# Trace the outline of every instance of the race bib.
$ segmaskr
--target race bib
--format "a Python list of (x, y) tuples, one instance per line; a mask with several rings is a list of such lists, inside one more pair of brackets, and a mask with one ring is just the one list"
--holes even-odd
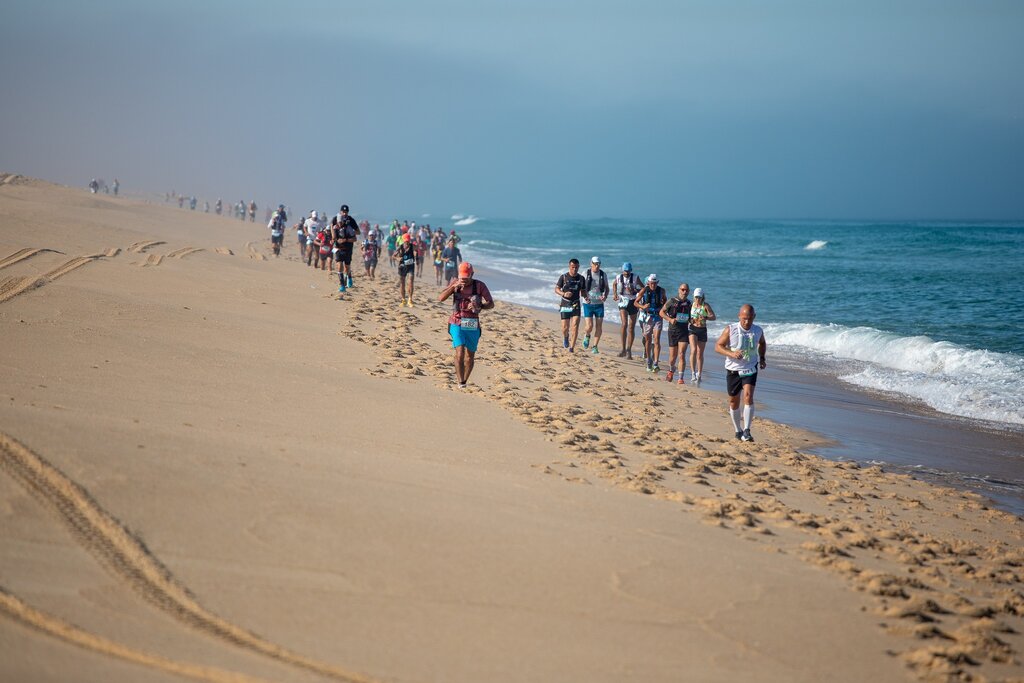
[(749, 377), (755, 375), (757, 372), (757, 368), (748, 370), (738, 371), (738, 377)]
[(460, 324), (461, 329), (474, 330), (479, 329), (479, 319), (475, 318), (462, 318)]
[(682, 314), (677, 314), (675, 319), (677, 323), (685, 323), (689, 321), (690, 317), (689, 313), (680, 313)]
[(284, 233), (280, 230), (272, 230), (272, 236), (275, 237), (282, 237)]
[(632, 300), (622, 295), (617, 303), (618, 308), (623, 309), (627, 308)]
[(414, 261), (412, 257), (407, 257), (402, 260), (402, 265), (407, 266), (411, 265), (415, 262)]
[(564, 306), (559, 309), (561, 313), (571, 313), (576, 309), (573, 307), (566, 307)]

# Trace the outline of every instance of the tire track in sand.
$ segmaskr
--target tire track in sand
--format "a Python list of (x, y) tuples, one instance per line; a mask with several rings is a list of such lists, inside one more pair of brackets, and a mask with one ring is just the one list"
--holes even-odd
[(57, 267), (40, 276), (9, 277), (0, 282), (0, 303), (3, 303), (25, 292), (42, 286), (59, 278), (88, 263), (101, 257), (101, 255), (92, 255), (88, 256), (76, 256)]
[(168, 258), (182, 259), (192, 254), (202, 251), (204, 249), (188, 246), (170, 252), (165, 255)]
[(142, 241), (134, 243), (128, 247), (128, 251), (136, 253), (143, 253), (146, 249), (167, 243), (163, 241)]
[(250, 259), (256, 260), (263, 261), (267, 260), (267, 257), (256, 249), (253, 242), (247, 242), (245, 246), (247, 254)]
[(25, 626), (90, 651), (182, 676), (209, 683), (267, 683), (260, 679), (232, 671), (174, 660), (133, 648), (84, 630), (54, 616), (34, 608), (0, 586), (0, 613)]
[(122, 523), (100, 507), (87, 491), (44, 459), (7, 434), (0, 432), (0, 468), (9, 474), (31, 494), (54, 511), (69, 529), (73, 537), (107, 569), (123, 580), (142, 597), (156, 607), (176, 618), (187, 627), (281, 662), (347, 683), (370, 683), (373, 679), (291, 651), (238, 626), (208, 611)]
[(42, 252), (55, 252), (55, 250), (43, 248), (24, 248), (7, 256), (0, 260), (0, 269), (8, 267)]

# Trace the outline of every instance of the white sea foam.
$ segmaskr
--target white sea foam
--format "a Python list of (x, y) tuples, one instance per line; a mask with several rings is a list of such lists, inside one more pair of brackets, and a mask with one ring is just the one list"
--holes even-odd
[(453, 215), (453, 220), (455, 221), (454, 225), (459, 226), (466, 226), (471, 225), (475, 223), (480, 220), (477, 216), (469, 215), (471, 216), (464, 217), (460, 219), (456, 219)]
[(763, 326), (769, 343), (817, 353), (825, 358), (844, 362), (836, 366), (842, 380), (861, 387), (912, 397), (941, 412), (953, 415), (1024, 426), (1024, 400), (1019, 389), (1024, 381), (1024, 356), (972, 349), (923, 336), (905, 337), (868, 327), (849, 328), (837, 325), (768, 323)]
[(455, 221), (460, 220), (464, 218), (464, 215), (460, 214), (454, 214), (451, 216), (451, 220)]
[(824, 248), (829, 242), (822, 240), (813, 240), (804, 247), (805, 250), (819, 250)]

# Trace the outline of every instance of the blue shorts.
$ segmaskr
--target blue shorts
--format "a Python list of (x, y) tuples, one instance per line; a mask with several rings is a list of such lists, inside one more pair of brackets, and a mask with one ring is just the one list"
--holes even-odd
[(604, 303), (592, 304), (582, 303), (582, 316), (585, 318), (591, 317), (602, 318), (604, 317)]
[(469, 351), (475, 353), (477, 349), (482, 330), (463, 329), (460, 325), (449, 324), (449, 332), (452, 339), (452, 345), (454, 349), (463, 346)]

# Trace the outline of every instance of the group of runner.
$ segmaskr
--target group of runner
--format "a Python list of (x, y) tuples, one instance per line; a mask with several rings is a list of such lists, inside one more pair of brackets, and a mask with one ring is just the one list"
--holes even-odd
[[(358, 240), (366, 278), (374, 281), (382, 250), (386, 249), (389, 267), (397, 269), (401, 307), (413, 307), (416, 277), (422, 277), (427, 253), (432, 256), (437, 286), (444, 286), (439, 296), (441, 302), (452, 299), (452, 312), (447, 322), (454, 352), (455, 375), (459, 386), (465, 388), (473, 369), (475, 355), (481, 334), (480, 311), (492, 309), (495, 303), (485, 283), (475, 279), (472, 265), (463, 261), (458, 245), (460, 238), (454, 229), (449, 234), (439, 227), (432, 231), (430, 226), (394, 220), (385, 235), (378, 224), (371, 226), (366, 220), (358, 224), (351, 215), (348, 205), (341, 205), (339, 212), (327, 222), (325, 213), (315, 210), (293, 224), (300, 258), (308, 266), (327, 271), (338, 278), (340, 294), (355, 286), (350, 266)], [(285, 206), (280, 204), (268, 222), (273, 253), (279, 257), (288, 223)]]
[[(598, 355), (606, 303), (609, 296), (619, 309), (621, 346), (618, 357), (632, 360), (635, 327), (639, 323), (643, 345), (643, 361), (648, 372), (660, 373), (661, 336), (667, 320), (668, 364), (665, 381), (685, 384), (686, 354), (690, 349), (689, 365), (691, 382), (699, 386), (703, 377), (705, 348), (708, 340), (707, 322), (716, 320), (717, 316), (700, 286), (691, 292), (689, 283), (680, 283), (676, 296), (668, 297), (655, 272), (642, 281), (634, 272), (631, 262), (624, 262), (620, 272), (610, 283), (598, 256), (593, 256), (588, 271), (581, 275), (579, 261), (573, 257), (555, 285), (554, 293), (560, 297), (559, 306), (564, 348), (573, 354), (577, 342), (580, 318), (584, 320), (583, 347)], [(715, 344), (715, 351), (725, 357), (730, 414), (738, 440), (753, 441), (750, 430), (753, 413), (753, 395), (758, 369), (766, 368), (766, 345), (762, 329), (752, 323), (756, 314), (749, 303), (740, 310), (739, 322), (728, 325)], [(739, 406), (741, 393), (744, 407)]]
[[(300, 258), (308, 265), (334, 274), (336, 262), (340, 294), (354, 286), (350, 265), (358, 240), (366, 277), (373, 281), (382, 251), (386, 250), (389, 267), (397, 269), (401, 307), (413, 307), (416, 277), (422, 277), (427, 254), (432, 255), (436, 285), (443, 286), (438, 301), (452, 299), (453, 308), (447, 323), (452, 341), (456, 379), (460, 387), (467, 386), (481, 334), (480, 313), (495, 306), (486, 284), (474, 278), (473, 266), (463, 260), (456, 231), (446, 234), (442, 228), (393, 220), (385, 236), (379, 225), (359, 224), (350, 214), (347, 204), (328, 222), (324, 214), (315, 210), (294, 224)], [(629, 261), (622, 264), (621, 272), (609, 281), (598, 256), (592, 257), (589, 269), (581, 275), (579, 261), (573, 258), (553, 288), (558, 297), (564, 348), (574, 353), (581, 317), (585, 320), (582, 347), (597, 355), (602, 335), (605, 303), (610, 296), (619, 309), (621, 348), (617, 356), (631, 361), (636, 325), (640, 326), (646, 371), (660, 373), (661, 336), (667, 320), (668, 363), (665, 380), (685, 385), (686, 355), (688, 349), (691, 382), (699, 386), (702, 381), (708, 322), (718, 319), (700, 287), (691, 291), (688, 283), (680, 283), (676, 296), (668, 297), (654, 272), (641, 282)], [(728, 325), (715, 343), (715, 351), (725, 357), (730, 418), (740, 441), (753, 441), (750, 431), (754, 410), (753, 396), (758, 370), (766, 368), (766, 344), (761, 327), (754, 325), (755, 311), (748, 303), (741, 308), (738, 322)], [(288, 221), (284, 205), (279, 205), (268, 223), (275, 255), (279, 255)]]

